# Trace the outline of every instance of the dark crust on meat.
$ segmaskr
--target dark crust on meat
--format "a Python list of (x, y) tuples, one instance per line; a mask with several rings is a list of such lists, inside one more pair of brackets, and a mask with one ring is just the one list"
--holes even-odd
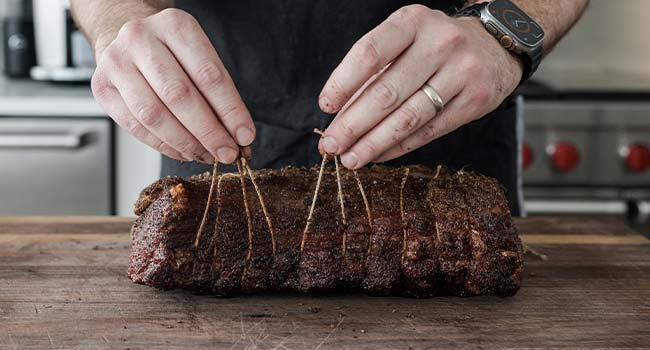
[[(271, 235), (250, 178), (245, 181), (253, 228), (252, 249), (248, 260), (248, 232), (239, 177), (235, 174), (222, 174), (219, 195), (214, 195), (198, 248), (193, 245), (209, 192), (210, 176), (205, 174), (188, 178), (170, 177), (157, 181), (142, 191), (135, 210), (139, 216), (132, 229), (132, 253), (127, 275), (135, 282), (164, 289), (180, 288), (219, 295), (229, 295), (271, 292), (364, 292), (375, 295), (402, 295), (416, 297), (448, 295), (514, 294), (520, 287), (523, 267), (522, 246), (511, 218), (504, 193), (496, 180), (475, 173), (462, 171), (451, 173), (443, 169), (437, 172), (420, 165), (404, 168), (374, 166), (358, 172), (370, 205), (373, 222), (369, 224), (360, 190), (351, 171), (343, 170), (341, 174), (347, 222), (342, 221), (337, 192), (336, 174), (329, 168), (324, 173), (313, 217), (302, 254), (300, 244), (319, 169), (289, 167), (278, 170), (263, 170), (256, 172), (256, 178), (266, 200), (267, 208), (275, 228), (276, 251), (273, 255)], [(400, 208), (400, 189), (403, 182), (403, 212)], [(346, 236), (346, 255), (342, 248), (344, 232)], [(215, 231), (218, 202), (219, 216)]]

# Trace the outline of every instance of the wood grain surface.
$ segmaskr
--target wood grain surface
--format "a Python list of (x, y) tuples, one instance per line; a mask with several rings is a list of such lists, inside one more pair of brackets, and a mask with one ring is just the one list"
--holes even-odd
[(516, 220), (522, 239), (536, 250), (548, 256), (545, 261), (531, 255), (526, 256), (526, 271), (522, 288), (515, 297), (446, 297), (418, 300), (395, 297), (370, 297), (362, 295), (342, 295), (312, 296), (280, 295), (219, 298), (180, 291), (160, 291), (132, 283), (125, 274), (129, 253), (131, 218), (88, 217), (34, 218), (0, 218), (0, 349), (355, 349), (418, 349), (575, 348), (590, 349), (607, 348), (650, 349), (650, 242), (618, 221), (609, 219), (544, 217)]

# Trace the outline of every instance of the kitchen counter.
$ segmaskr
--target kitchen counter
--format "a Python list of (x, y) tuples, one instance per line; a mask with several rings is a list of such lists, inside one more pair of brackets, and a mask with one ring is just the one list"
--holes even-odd
[(0, 116), (52, 116), (75, 117), (102, 117), (107, 116), (94, 99), (89, 85), (79, 84), (75, 85), (34, 81), (27, 79), (10, 79), (0, 74)]
[(648, 348), (650, 341), (650, 241), (616, 220), (603, 218), (539, 217), (516, 220), (522, 239), (534, 249), (548, 256), (546, 261), (532, 254), (526, 256), (524, 282), (521, 290), (513, 297), (442, 297), (420, 300), (395, 297), (372, 297), (361, 295), (334, 295), (322, 296), (272, 295), (229, 298), (195, 295), (182, 291), (161, 291), (132, 283), (125, 274), (129, 251), (131, 218), (109, 217), (50, 217), (0, 218), (0, 349), (82, 348), (87, 349), (150, 349), (154, 348), (199, 349), (243, 348), (314, 349), (545, 348)]

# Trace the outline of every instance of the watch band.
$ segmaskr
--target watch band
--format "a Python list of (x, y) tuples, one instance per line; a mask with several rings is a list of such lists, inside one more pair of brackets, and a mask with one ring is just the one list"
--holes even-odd
[(541, 63), (543, 56), (543, 45), (540, 45), (530, 52), (530, 55), (520, 55), (521, 58), (522, 56), (525, 60), (529, 60), (529, 62), (525, 62), (522, 77), (522, 82), (527, 80), (536, 72), (538, 68)]
[[(529, 79), (538, 68), (541, 62), (543, 54), (543, 46), (541, 45), (526, 53), (518, 53), (508, 49), (512, 53), (514, 54), (522, 60), (523, 66), (522, 78), (520, 84)], [(489, 4), (489, 2), (482, 2), (480, 3), (476, 3), (460, 10), (456, 12), (455, 17), (481, 17), (481, 10)]]
[(484, 2), (480, 3), (476, 3), (460, 10), (454, 15), (457, 17), (462, 17), (471, 16), (480, 17), (480, 11), (483, 7), (487, 5), (487, 2)]

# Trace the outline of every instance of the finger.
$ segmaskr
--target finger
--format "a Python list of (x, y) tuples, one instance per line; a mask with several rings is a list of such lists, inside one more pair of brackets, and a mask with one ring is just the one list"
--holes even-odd
[(378, 72), (371, 76), (354, 94), (343, 106), (338, 112), (335, 117), (334, 120), (338, 119), (361, 95), (373, 82), (391, 66), (391, 62)]
[(438, 138), (451, 132), (475, 118), (471, 117), (475, 114), (475, 108), (469, 107), (471, 99), (462, 91), (458, 96), (451, 101), (438, 115), (405, 139), (375, 159), (374, 162), (385, 162), (399, 157), (423, 146)]
[[(155, 150), (162, 153), (171, 158), (183, 161), (188, 160), (183, 155), (148, 131), (145, 127), (137, 121), (123, 101), (117, 89), (109, 84), (107, 84), (101, 88), (101, 93), (95, 93), (96, 99), (104, 110), (121, 128), (134, 137)], [(98, 89), (93, 87), (94, 93)]]
[(360, 87), (374, 74), (378, 72), (397, 57), (415, 41), (416, 28), (413, 22), (408, 20), (400, 10), (391, 15), (387, 19), (356, 42), (328, 79), (319, 97), (320, 108), (327, 113), (333, 113), (339, 110)]
[[(157, 38), (149, 37), (145, 30), (134, 30), (130, 31), (146, 37), (137, 41), (147, 43), (136, 50), (129, 50), (131, 57), (137, 68), (159, 98), (167, 108), (178, 120), (203, 146), (213, 157), (223, 163), (233, 163), (238, 156), (238, 148), (235, 142), (219, 121), (214, 112), (193, 84), (174, 56)], [(128, 27), (124, 26), (123, 30)]]
[[(398, 144), (436, 116), (435, 106), (426, 94), (418, 89), (414, 94), (392, 113), (362, 137), (345, 153), (341, 157), (342, 164), (348, 168), (357, 169), (367, 164)], [(453, 69), (444, 69), (437, 73), (427, 82), (441, 97), (445, 101), (451, 101), (461, 90), (463, 86), (459, 79), (454, 79)]]
[(215, 157), (178, 121), (160, 100), (141, 74), (133, 65), (123, 64), (120, 69), (109, 73), (109, 79), (118, 91), (122, 99), (130, 112), (148, 131), (183, 155), (186, 160), (197, 160), (207, 163), (212, 163)]
[(364, 91), (358, 99), (327, 128), (323, 142), (324, 149), (329, 153), (339, 154), (346, 151), (352, 145), (363, 135), (373, 128), (418, 90), (446, 59), (446, 55), (432, 55), (429, 43), (417, 42), (405, 52), (382, 74)]
[[(172, 14), (154, 19), (164, 23), (153, 27), (156, 35), (169, 49), (173, 54), (217, 115), (231, 136), (242, 146), (246, 146), (253, 142), (255, 135), (255, 128), (250, 113), (243, 102), (231, 78), (216, 51), (203, 30), (198, 23), (191, 15), (176, 9), (170, 10)], [(169, 31), (170, 26), (180, 30)]]
[[(355, 93), (346, 103), (336, 115), (332, 122), (336, 120), (341, 115), (346, 111), (349, 107), (365, 90), (381, 73), (390, 66), (390, 64), (383, 68), (380, 72), (373, 75), (369, 80), (365, 82), (363, 86), (355, 92)], [(324, 149), (322, 143), (323, 139), (322, 136), (318, 143), (318, 147), (320, 154), (326, 153)]]

